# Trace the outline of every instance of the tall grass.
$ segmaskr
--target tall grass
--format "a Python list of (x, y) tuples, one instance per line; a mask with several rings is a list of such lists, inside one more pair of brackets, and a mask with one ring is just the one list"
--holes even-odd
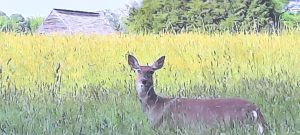
[[(208, 97), (224, 97), (237, 96), (249, 99), (260, 106), (265, 118), (271, 127), (271, 134), (300, 134), (300, 91), (300, 52), (300, 42), (299, 33), (293, 32), (280, 35), (256, 34), (241, 35), (222, 34), (208, 35), (199, 34), (161, 35), (135, 35), (85, 36), (76, 35), (72, 36), (58, 36), (0, 34), (0, 63), (2, 70), (0, 81), (1, 87), (0, 96), (0, 132), (7, 134), (155, 134), (159, 133), (166, 134), (176, 134), (172, 130), (156, 131), (151, 129), (136, 100), (134, 82), (135, 76), (127, 64), (127, 54), (133, 54), (138, 57), (141, 64), (149, 64), (162, 55), (166, 56), (165, 67), (155, 74), (155, 86), (157, 93), (161, 95), (199, 98)], [(203, 132), (203, 134), (217, 134), (221, 133), (232, 134), (254, 134), (256, 130), (236, 129), (215, 129)], [(61, 82), (57, 91), (53, 91), (56, 87), (56, 71), (59, 64), (59, 73)], [(186, 131), (181, 131), (177, 134), (197, 134), (200, 132)]]

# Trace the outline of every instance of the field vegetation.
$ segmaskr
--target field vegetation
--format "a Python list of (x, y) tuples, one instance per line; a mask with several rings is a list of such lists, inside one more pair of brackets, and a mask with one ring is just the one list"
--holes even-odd
[(271, 128), (269, 133), (279, 135), (293, 135), (300, 134), (300, 60), (300, 32), (291, 32), (278, 35), (258, 34), (201, 34), (195, 33), (175, 35), (170, 34), (154, 35), (121, 35), (99, 36), (84, 36), (80, 35), (66, 36), (21, 35), (12, 33), (0, 33), (0, 134), (139, 134), (209, 134), (256, 134), (256, 130), (250, 127), (240, 128), (223, 128), (204, 131), (170, 130), (164, 130), (156, 131), (151, 128), (137, 101), (135, 93), (135, 75), (127, 64), (127, 54), (133, 54), (139, 58), (141, 64), (150, 64), (162, 55), (166, 55), (165, 67), (155, 74), (155, 86), (157, 94), (165, 96), (175, 96), (195, 98), (238, 97), (246, 98), (260, 106), (266, 120)]

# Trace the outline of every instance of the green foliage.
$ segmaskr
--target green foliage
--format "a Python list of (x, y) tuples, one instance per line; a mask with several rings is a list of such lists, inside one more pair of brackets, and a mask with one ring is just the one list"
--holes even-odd
[(300, 21), (300, 14), (292, 14), (287, 11), (286, 7), (289, 1), (287, 0), (273, 0), (274, 4), (275, 4), (275, 8), (276, 12), (278, 12), (280, 16), (278, 16), (278, 19), (282, 25), (282, 27), (289, 29), (294, 29), (299, 27)]
[(228, 0), (212, 0), (208, 1), (192, 0), (188, 1), (176, 0), (144, 0), (142, 6), (137, 9), (132, 8), (127, 22), (127, 27), (129, 31), (136, 32), (152, 32), (156, 33), (163, 32), (170, 32), (179, 33), (183, 31), (203, 31), (207, 32), (226, 31), (234, 32), (243, 31), (261, 31), (268, 28), (273, 18), (273, 15), (275, 11), (275, 6), (271, 0), (264, 1), (266, 0), (234, 0), (236, 1)]
[(282, 20), (283, 24), (287, 29), (291, 29), (298, 28), (300, 25), (300, 15), (294, 14), (284, 13), (282, 16)]
[(287, 5), (289, 1), (290, 0), (272, 0), (274, 4), (274, 9), (278, 12), (284, 12), (286, 4)]
[(25, 18), (20, 14), (12, 14), (10, 17), (10, 19), (16, 22), (17, 23), (26, 21), (25, 20)]
[(43, 23), (44, 19), (43, 17), (31, 17), (33, 18), (28, 18), (27, 20), (28, 26), (27, 27), (33, 32), (35, 32), (42, 23)]
[(17, 23), (14, 21), (6, 17), (0, 17), (0, 31), (3, 32), (14, 32), (17, 27)]
[(40, 25), (42, 24), (43, 20), (43, 18), (41, 17), (34, 17), (25, 19), (21, 14), (13, 14), (9, 17), (8, 18), (4, 12), (0, 12), (0, 32), (9, 32), (24, 33), (26, 34), (35, 32)]

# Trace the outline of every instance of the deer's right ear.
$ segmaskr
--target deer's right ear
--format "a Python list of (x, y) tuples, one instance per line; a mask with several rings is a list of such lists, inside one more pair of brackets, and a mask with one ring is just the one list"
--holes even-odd
[(140, 66), (137, 59), (133, 56), (132, 55), (128, 55), (128, 63), (131, 67), (132, 69), (136, 70), (140, 69)]

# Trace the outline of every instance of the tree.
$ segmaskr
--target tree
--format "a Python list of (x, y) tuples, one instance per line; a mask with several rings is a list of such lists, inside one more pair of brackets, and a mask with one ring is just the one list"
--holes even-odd
[(119, 32), (124, 32), (125, 30), (124, 24), (123, 23), (123, 19), (126, 15), (127, 13), (126, 9), (122, 10), (123, 9), (115, 10), (116, 11), (108, 10), (109, 9), (102, 11), (98, 11), (101, 12), (103, 15), (104, 13), (105, 18), (108, 20), (110, 27), (115, 28), (113, 29)]
[(293, 29), (299, 27), (300, 23), (300, 15), (298, 14), (292, 14), (288, 12), (289, 5), (288, 7), (289, 0), (273, 0), (275, 5), (275, 9), (278, 14), (277, 15), (277, 19), (276, 23), (278, 27), (282, 27), (290, 29)]
[(27, 18), (27, 26), (26, 26), (28, 29), (30, 33), (32, 33), (36, 31), (43, 22), (44, 20), (44, 18), (40, 17), (30, 17), (32, 18)]
[(10, 32), (23, 33), (28, 34), (26, 33), (31, 33), (36, 30), (43, 21), (43, 18), (41, 17), (29, 18), (25, 19), (21, 14), (13, 14), (9, 17), (5, 16), (0, 16), (0, 32)]
[(274, 13), (274, 5), (272, 0), (144, 0), (140, 8), (131, 8), (129, 16), (126, 24), (129, 31), (136, 32), (152, 32), (156, 33), (163, 32), (172, 32), (176, 33), (188, 31), (194, 31), (213, 32), (220, 31), (241, 32), (254, 31), (258, 32), (266, 29), (272, 20), (272, 16)]

